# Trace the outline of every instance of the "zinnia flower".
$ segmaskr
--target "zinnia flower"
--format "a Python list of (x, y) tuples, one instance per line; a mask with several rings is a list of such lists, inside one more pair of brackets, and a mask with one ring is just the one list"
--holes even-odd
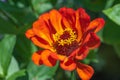
[(80, 61), (84, 59), (88, 55), (89, 51), (90, 50), (96, 48), (100, 45), (100, 40), (98, 36), (96, 34), (99, 30), (103, 28), (105, 22), (104, 19), (100, 18), (98, 18), (90, 22), (90, 16), (86, 13), (84, 9), (82, 8), (77, 9), (76, 11), (70, 8), (69, 8), (64, 7), (57, 10), (54, 9), (47, 13), (42, 14), (39, 18), (40, 19), (36, 20), (33, 24), (33, 26), (31, 29), (27, 30), (26, 35), (33, 43), (39, 47), (44, 49), (45, 50), (40, 50), (34, 53), (32, 57), (33, 62), (37, 65), (41, 65), (43, 64), (50, 67), (55, 66), (55, 65), (58, 59), (60, 62), (60, 66), (65, 70), (71, 71), (76, 70), (78, 74), (82, 80), (89, 80), (92, 76), (94, 72), (93, 68), (91, 66), (81, 63)]

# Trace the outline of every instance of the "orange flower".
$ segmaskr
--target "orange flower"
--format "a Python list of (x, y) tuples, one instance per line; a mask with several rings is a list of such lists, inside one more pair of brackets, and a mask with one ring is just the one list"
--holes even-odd
[(41, 65), (43, 64), (51, 67), (55, 65), (57, 60), (61, 61), (60, 62), (60, 66), (65, 70), (71, 71), (76, 69), (78, 74), (81, 78), (81, 79), (88, 80), (91, 78), (94, 72), (93, 68), (90, 66), (79, 62), (79, 61), (85, 59), (88, 54), (89, 50), (92, 49), (96, 48), (100, 45), (100, 41), (99, 37), (94, 33), (98, 32), (98, 31), (103, 28), (105, 22), (104, 19), (100, 18), (98, 18), (90, 22), (90, 16), (86, 13), (84, 9), (82, 8), (77, 9), (76, 11), (70, 8), (62, 7), (64, 8), (59, 9), (59, 11), (54, 9), (49, 12), (50, 13), (45, 13), (40, 16), (38, 20), (37, 20), (33, 23), (33, 27), (26, 32), (26, 37), (32, 40), (33, 43), (38, 46), (44, 49), (45, 50), (40, 50), (34, 53), (32, 57), (33, 62), (37, 65)]

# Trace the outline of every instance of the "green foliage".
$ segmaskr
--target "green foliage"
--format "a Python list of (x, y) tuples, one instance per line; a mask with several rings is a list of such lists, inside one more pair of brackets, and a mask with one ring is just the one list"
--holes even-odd
[[(1, 13), (0, 15), (0, 23), (3, 23), (1, 24), (0, 25), (0, 33), (5, 34), (5, 33), (12, 34), (16, 34), (17, 30), (15, 26), (5, 17), (5, 19), (1, 18)], [(8, 20), (5, 20), (6, 19)], [(10, 29), (12, 30), (9, 30)]]
[(107, 16), (113, 21), (120, 26), (120, 4), (118, 4), (113, 7), (106, 10), (103, 10), (104, 14)]
[(14, 80), (18, 77), (26, 75), (25, 74), (25, 70), (21, 70), (19, 71), (18, 71), (11, 75), (7, 80)]
[(0, 75), (5, 76), (7, 75), (7, 71), (11, 60), (12, 54), (16, 40), (16, 36), (14, 35), (4, 35), (4, 37), (0, 42), (0, 46), (1, 44), (0, 49), (0, 61), (1, 69), (3, 70), (0, 71), (2, 74)]
[[(52, 4), (49, 2), (47, 1), (49, 0), (32, 0), (33, 7), (35, 12), (38, 14), (42, 13), (49, 10), (53, 8)], [(51, 0), (51, 1), (52, 1), (53, 0)]]
[(120, 34), (119, 36), (120, 32), (120, 27), (111, 21), (107, 19), (106, 22), (105, 28), (103, 30), (103, 39), (105, 43), (112, 44), (119, 44), (120, 42), (120, 36), (119, 38)]
[(25, 70), (21, 70), (20, 71), (19, 66), (15, 58), (13, 56), (12, 59), (8, 69), (8, 73), (6, 77), (6, 80), (14, 80), (18, 77), (26, 75), (25, 74)]
[(25, 34), (26, 30), (30, 28), (35, 20), (42, 14), (45, 12), (47, 12), (52, 9), (58, 9), (62, 7), (70, 7), (74, 9), (79, 9), (77, 8), (82, 7), (86, 9), (87, 13), (91, 16), (91, 20), (98, 17), (103, 17), (105, 20), (105, 27), (97, 34), (99, 35), (102, 42), (101, 41), (101, 45), (98, 49), (94, 50), (91, 50), (87, 58), (82, 61), (83, 63), (90, 64), (94, 67), (95, 71), (95, 76), (91, 79), (94, 80), (98, 80), (100, 77), (100, 80), (120, 80), (119, 74), (120, 72), (119, 65), (120, 67), (120, 14), (120, 0), (5, 0), (4, 2), (0, 0), (0, 80), (70, 80), (71, 78), (70, 79), (71, 76), (76, 77), (78, 76), (74, 71), (72, 75), (71, 72), (62, 70), (59, 66), (59, 62), (57, 63), (55, 67), (47, 67), (43, 65), (39, 66), (37, 66), (32, 62), (31, 57), (34, 52), (42, 48), (37, 48), (32, 42), (25, 37)]
[[(14, 52), (14, 54), (20, 64), (21, 67), (26, 67), (28, 64), (30, 60), (31, 62), (31, 56), (33, 52), (37, 51), (37, 47), (36, 46), (32, 44), (33, 43), (24, 36), (26, 35), (18, 35), (17, 38), (15, 47)], [(20, 43), (21, 42), (23, 43)]]
[[(2, 23), (4, 24), (1, 24), (0, 31), (2, 33), (7, 33), (16, 34), (20, 34), (24, 32), (25, 30), (29, 28), (31, 24), (36, 18), (34, 14), (33, 15), (31, 9), (27, 8), (29, 7), (23, 8), (21, 8), (15, 5), (11, 5), (6, 3), (0, 2), (0, 14), (1, 12), (0, 17), (0, 23)], [(12, 30), (9, 30), (10, 29)]]
[(37, 66), (32, 63), (30, 63), (27, 69), (29, 75), (29, 79), (32, 80), (34, 79), (39, 80), (52, 80), (54, 75), (55, 75), (58, 65), (57, 63), (56, 66), (51, 68), (52, 67), (47, 67), (43, 65), (39, 66)]

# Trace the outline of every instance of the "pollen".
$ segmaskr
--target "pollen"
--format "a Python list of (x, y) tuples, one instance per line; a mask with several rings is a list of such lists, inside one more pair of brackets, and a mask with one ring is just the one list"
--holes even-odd
[(58, 32), (54, 34), (53, 35), (53, 39), (56, 40), (54, 41), (58, 43), (58, 45), (64, 46), (65, 44), (69, 45), (74, 41), (75, 41), (77, 37), (76, 32), (71, 29), (67, 28), (64, 30), (62, 31), (64, 32), (59, 32), (58, 34)]

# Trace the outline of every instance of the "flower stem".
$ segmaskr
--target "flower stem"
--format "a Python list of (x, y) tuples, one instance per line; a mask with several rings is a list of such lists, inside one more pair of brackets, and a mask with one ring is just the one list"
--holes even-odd
[(75, 71), (72, 71), (71, 74), (71, 80), (76, 80)]

